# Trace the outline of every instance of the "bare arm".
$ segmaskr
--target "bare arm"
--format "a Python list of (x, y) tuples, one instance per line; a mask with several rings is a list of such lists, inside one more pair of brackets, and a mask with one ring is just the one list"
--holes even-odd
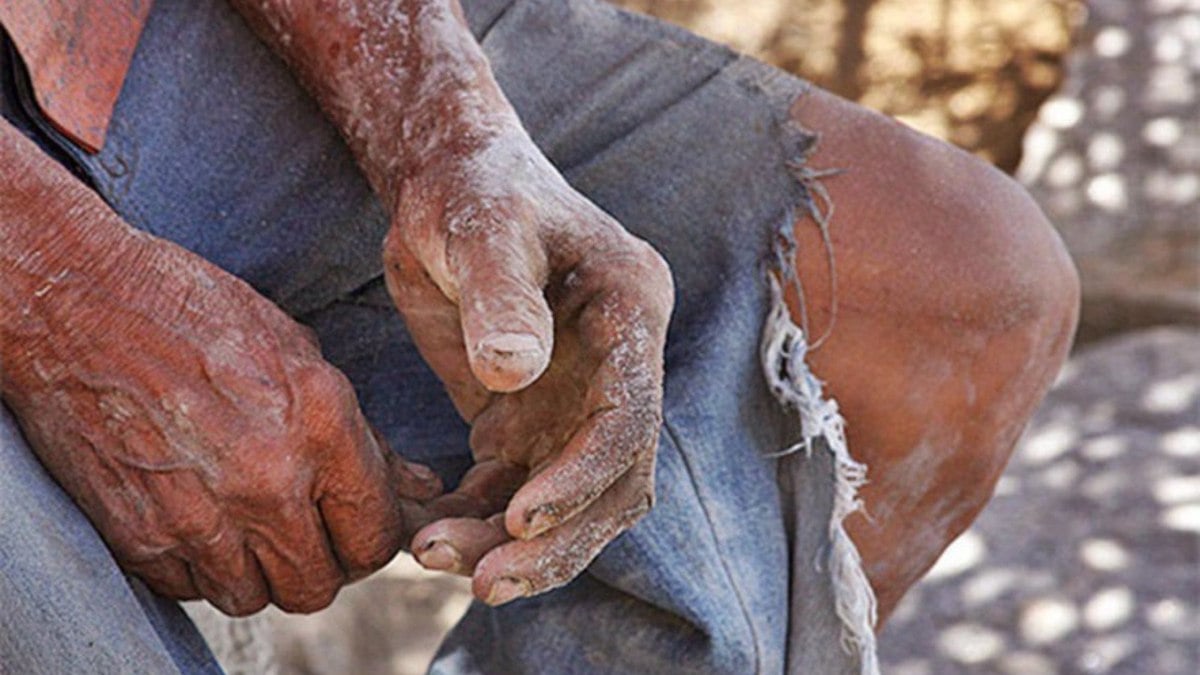
[(495, 604), (562, 585), (581, 572), (609, 541), (631, 526), (652, 505), (654, 457), (661, 419), (663, 346), (674, 295), (669, 272), (660, 256), (571, 188), (535, 146), (498, 88), (480, 48), (469, 31), (456, 0), (344, 0), (301, 4), (270, 0), (235, 0), (234, 4), (292, 66), (348, 140), (368, 178), (390, 209), (394, 223), (384, 247), (388, 288), (423, 356), (443, 381), (462, 416), (472, 424), (471, 444), (477, 462), (457, 493), (442, 501), (446, 518), (427, 527), (414, 539), (413, 551), (426, 566), (473, 575), (476, 596)]
[(259, 35), (288, 62), (350, 144), (373, 187), (388, 204), (395, 207), (407, 178), (447, 156), (464, 157), (473, 155), (506, 134), (523, 135), (520, 123), (495, 81), (483, 52), (469, 31), (457, 0), (339, 0), (299, 3), (276, 0), (233, 0), (232, 4), (245, 16)]

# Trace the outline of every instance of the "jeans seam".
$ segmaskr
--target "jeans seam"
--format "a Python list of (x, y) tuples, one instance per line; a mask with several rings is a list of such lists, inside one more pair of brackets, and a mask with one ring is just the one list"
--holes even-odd
[[(754, 624), (745, 598), (739, 586), (736, 582), (729, 563), (724, 556), (719, 555), (721, 567), (737, 600), (744, 621), (749, 630), (752, 643), (755, 673), (762, 673), (762, 657), (760, 651), (759, 636)], [(680, 457), (697, 498), (706, 523), (715, 541), (718, 540), (716, 530), (711, 513), (700, 493), (699, 485), (687, 454), (683, 450), (683, 445), (678, 435), (664, 414), (663, 428), (668, 437), (679, 452)]]

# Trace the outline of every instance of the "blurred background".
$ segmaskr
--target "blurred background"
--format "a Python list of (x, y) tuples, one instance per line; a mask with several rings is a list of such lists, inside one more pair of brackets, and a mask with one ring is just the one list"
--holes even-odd
[[(1200, 0), (619, 0), (617, 4), (676, 22), (967, 149), (1016, 177), (1033, 193), (1065, 239), (1081, 272), (1085, 299), (1076, 352), (1025, 435), (991, 505), (905, 600), (882, 634), (884, 671), (893, 675), (1098, 673), (1193, 675), (1200, 667)], [(229, 621), (198, 607), (191, 608), (230, 673), (407, 675), (424, 671), (441, 637), (465, 610), (470, 598), (464, 581), (423, 572), (405, 555), (382, 573), (343, 592), (333, 607), (316, 615), (298, 618), (269, 611), (249, 620)]]

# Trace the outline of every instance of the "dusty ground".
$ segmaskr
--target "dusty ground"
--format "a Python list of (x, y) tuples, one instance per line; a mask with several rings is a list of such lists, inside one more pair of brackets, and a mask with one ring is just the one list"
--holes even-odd
[(1017, 175), (1058, 228), (1080, 271), (1083, 284), (1083, 319), (1077, 344), (1123, 330), (1165, 324), (1200, 325), (1200, 227), (1196, 227), (1200, 201), (1200, 0), (1154, 0), (1132, 3), (1121, 0), (1091, 0), (1083, 37), (1070, 56), (1066, 83), (1043, 107), (1025, 139), (1026, 157)]

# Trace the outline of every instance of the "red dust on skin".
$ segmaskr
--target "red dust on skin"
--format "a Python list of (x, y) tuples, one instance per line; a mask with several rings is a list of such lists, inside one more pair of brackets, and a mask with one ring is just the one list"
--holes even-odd
[[(427, 501), (441, 490), (427, 474), (398, 464), (368, 429), (345, 379), (321, 359), (309, 333), (239, 281), (181, 249), (131, 230), (92, 193), (5, 124), (0, 126), (0, 387), (42, 460), (96, 524), (122, 564), (171, 597), (206, 597), (229, 613), (251, 612), (269, 601), (299, 612), (327, 605), (340, 585), (382, 565), (420, 525), (412, 546), (426, 564), (473, 575), (476, 596), (496, 604), (564, 584), (649, 508), (661, 402), (663, 340), (673, 298), (670, 273), (661, 257), (567, 185), (522, 130), (453, 0), (329, 0), (313, 3), (235, 0), (235, 6), (296, 72), (341, 131), (394, 219), (383, 249), (388, 287), (417, 344), (469, 423), (476, 466), (456, 492)], [(839, 271), (839, 316), (826, 344), (811, 354), (811, 366), (842, 406), (853, 455), (870, 466), (871, 482), (860, 492), (874, 518), (847, 521), (885, 614), (984, 505), (1020, 431), (1066, 354), (1076, 317), (1078, 287), (1071, 264), (1038, 209), (1009, 180), (958, 152), (818, 90), (800, 99), (792, 116), (823, 135), (814, 165), (850, 170), (825, 182), (838, 211), (832, 233)], [(817, 230), (801, 221), (796, 265), (805, 282), (814, 334), (830, 321), (828, 272)]]
[(573, 578), (614, 538), (642, 516), (653, 490), (653, 461), (661, 415), (663, 347), (674, 295), (669, 270), (660, 255), (571, 188), (535, 146), (500, 90), (456, 3), (448, 0), (342, 0), (304, 5), (266, 0), (234, 2), (263, 38), (290, 63), (346, 137), (368, 178), (395, 216), (383, 250), (387, 285), (421, 353), (442, 380), (463, 417), (475, 425), (471, 445), (479, 467), (499, 463), (521, 469), (521, 483), (500, 471), (473, 483), (476, 501), (493, 504), (492, 512), (463, 513), (461, 494), (433, 501), (430, 511), (446, 516), (419, 534), (414, 546), (420, 561), (474, 575), (476, 596), (493, 604), (555, 588)]
[(348, 380), (321, 357), (311, 333), (241, 281), (178, 246), (131, 229), (89, 189), (7, 123), (0, 123), (0, 391), (41, 461), (97, 527), (120, 564), (166, 596), (181, 599), (204, 598), (229, 614), (249, 614), (272, 602), (289, 611), (314, 611), (328, 605), (341, 586), (384, 565), (422, 522), (401, 519), (442, 490), (432, 472), (407, 466), (381, 445), (363, 417)]

